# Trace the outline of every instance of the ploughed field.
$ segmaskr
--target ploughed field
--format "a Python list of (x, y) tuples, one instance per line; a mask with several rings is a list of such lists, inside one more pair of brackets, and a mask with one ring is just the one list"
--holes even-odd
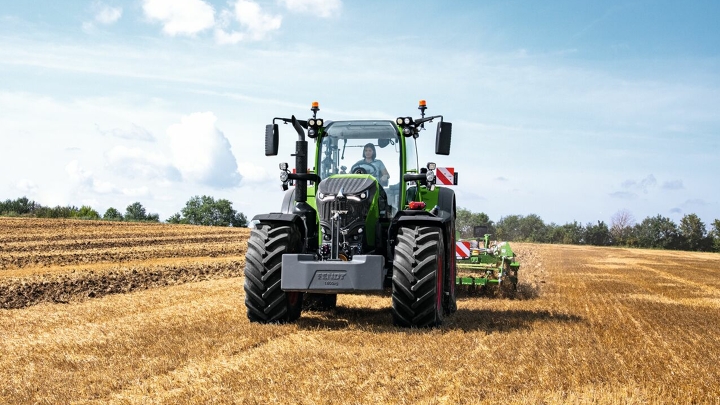
[(430, 330), (411, 330), (392, 327), (389, 295), (339, 295), (337, 309), (327, 312), (306, 311), (295, 325), (262, 325), (246, 321), (242, 275), (248, 229), (85, 221), (0, 218), (0, 403), (94, 403), (260, 403), (356, 404), (379, 403), (426, 404), (451, 403), (720, 403), (720, 254), (554, 245), (511, 244), (521, 261), (519, 292), (514, 296), (460, 294), (457, 313), (446, 319), (442, 327)]

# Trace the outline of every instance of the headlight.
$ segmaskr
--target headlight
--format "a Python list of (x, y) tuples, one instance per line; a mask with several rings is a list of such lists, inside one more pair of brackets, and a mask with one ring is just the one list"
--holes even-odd
[(428, 183), (431, 183), (435, 181), (435, 177), (436, 177), (434, 172), (432, 171), (428, 171), (426, 174), (426, 179)]
[(323, 198), (324, 200), (325, 195), (323, 193), (319, 192), (318, 194), (318, 198), (322, 200)]
[(360, 195), (360, 196), (361, 199), (365, 199), (367, 197), (367, 193), (366, 192), (362, 192)]
[(280, 176), (280, 180), (284, 183), (288, 181), (288, 179), (289, 173), (286, 171), (281, 171)]

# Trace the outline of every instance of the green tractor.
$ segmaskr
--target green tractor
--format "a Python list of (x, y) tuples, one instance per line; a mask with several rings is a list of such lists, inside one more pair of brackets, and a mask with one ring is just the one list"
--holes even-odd
[[(449, 155), (452, 125), (440, 116), (425, 116), (426, 105), (423, 99), (419, 107), (421, 118), (401, 117), (394, 120), (325, 121), (317, 117), (318, 103), (312, 103), (311, 119), (277, 118), (265, 128), (265, 156), (277, 156), (279, 144), (279, 122), (290, 124), (297, 134), (294, 170), (286, 163), (280, 163), (280, 179), (285, 192), (280, 211), (254, 216), (246, 255), (245, 284), (247, 315), (250, 321), (262, 323), (293, 322), (299, 318), (304, 307), (325, 310), (336, 307), (337, 294), (365, 293), (392, 290), (392, 317), (395, 325), (406, 327), (433, 327), (441, 324), (444, 317), (456, 311), (455, 283), (456, 279), (455, 236), (456, 203), (454, 191), (447, 187), (437, 187), (435, 162), (419, 167), (416, 142), (426, 124), (437, 120), (435, 154)], [(314, 154), (309, 154), (306, 136), (314, 141)]]

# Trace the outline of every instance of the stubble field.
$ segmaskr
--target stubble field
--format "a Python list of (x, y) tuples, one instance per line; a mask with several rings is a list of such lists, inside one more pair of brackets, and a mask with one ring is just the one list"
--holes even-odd
[(720, 403), (720, 254), (554, 245), (512, 244), (521, 261), (520, 292), (514, 299), (484, 295), (460, 295), (458, 312), (434, 330), (409, 330), (392, 327), (389, 295), (339, 295), (337, 309), (330, 312), (305, 312), (299, 322), (289, 325), (249, 324), (245, 315), (242, 275), (248, 230), (242, 229), (84, 221), (0, 218), (0, 403), (24, 404), (189, 403), (425, 404), (460, 403)]

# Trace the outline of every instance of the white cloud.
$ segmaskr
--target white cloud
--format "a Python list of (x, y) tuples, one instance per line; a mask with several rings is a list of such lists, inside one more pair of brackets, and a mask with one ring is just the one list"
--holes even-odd
[(265, 184), (269, 181), (272, 181), (271, 177), (265, 167), (260, 166), (254, 164), (250, 162), (241, 162), (239, 165), (239, 172), (241, 173), (243, 180), (243, 184)]
[(115, 137), (124, 139), (137, 140), (143, 141), (154, 142), (155, 140), (154, 136), (146, 129), (133, 123), (129, 129), (114, 128), (110, 130), (102, 130), (96, 123), (96, 128), (99, 133), (103, 135), (107, 135)]
[(281, 3), (290, 11), (299, 13), (310, 14), (320, 17), (327, 18), (339, 14), (342, 4), (340, 0), (281, 0)]
[(200, 0), (144, 0), (143, 5), (143, 10), (146, 16), (153, 20), (157, 20), (163, 23), (163, 32), (171, 36), (182, 35), (194, 35), (215, 25), (215, 12), (213, 7), (204, 1)]
[(168, 159), (162, 155), (144, 150), (139, 148), (130, 148), (123, 146), (116, 146), (105, 154), (106, 162), (114, 171), (126, 177), (132, 178), (162, 180), (179, 181), (181, 176), (178, 170), (172, 166)]
[(131, 197), (145, 197), (150, 195), (149, 189), (146, 185), (141, 187), (135, 188), (123, 188), (122, 191), (123, 195)]
[(21, 179), (16, 182), (15, 187), (18, 190), (22, 192), (29, 193), (34, 193), (38, 190), (38, 186), (32, 181), (27, 179)]
[(73, 160), (66, 165), (65, 169), (67, 174), (71, 181), (81, 186), (88, 187), (92, 187), (93, 181), (92, 172), (89, 171), (82, 168), (77, 160)]
[(643, 192), (643, 193), (647, 194), (649, 189), (655, 187), (657, 183), (657, 181), (654, 175), (650, 174), (638, 182), (634, 180), (627, 180), (622, 183), (623, 188), (631, 189)]
[(684, 188), (682, 180), (673, 180), (669, 181), (665, 181), (662, 186), (663, 189), (670, 190), (679, 190)]
[(218, 28), (215, 31), (215, 39), (218, 44), (224, 45), (231, 44), (235, 44), (243, 40), (246, 37), (243, 33), (235, 31), (227, 32), (222, 29)]
[[(233, 6), (234, 12), (224, 10), (221, 14), (220, 21), (215, 31), (215, 37), (217, 42), (221, 44), (233, 44), (245, 40), (260, 40), (265, 39), (270, 32), (278, 30), (282, 23), (282, 16), (273, 15), (263, 12), (258, 4), (249, 0), (237, 0)], [(226, 29), (232, 22), (232, 20), (240, 24), (242, 31), (226, 31)]]
[(215, 125), (217, 118), (211, 111), (202, 113), (195, 113), (182, 117), (181, 122), (170, 126), (167, 131), (170, 142), (173, 163), (185, 179), (217, 188), (238, 186), (242, 178), (238, 170), (236, 159), (231, 150), (231, 145), (225, 136)]
[(120, 7), (113, 7), (100, 3), (96, 3), (96, 8), (95, 21), (105, 25), (109, 25), (115, 23), (121, 18), (123, 9)]
[(93, 172), (82, 168), (77, 160), (73, 160), (65, 166), (65, 170), (73, 185), (79, 189), (83, 193), (90, 191), (100, 194), (108, 194), (115, 193), (119, 190), (110, 182), (96, 180)]

